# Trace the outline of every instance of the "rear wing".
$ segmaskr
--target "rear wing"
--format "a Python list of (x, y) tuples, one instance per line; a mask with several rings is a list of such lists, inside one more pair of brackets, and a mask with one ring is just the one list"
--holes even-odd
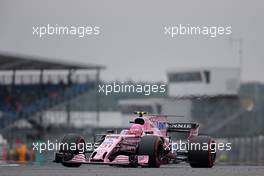
[[(193, 136), (197, 136), (199, 131), (199, 124), (195, 123), (172, 123), (168, 122), (167, 117), (185, 117), (181, 115), (157, 115), (149, 114), (148, 117), (149, 120), (155, 124), (156, 124), (157, 128), (161, 131), (162, 135), (167, 136), (167, 133), (170, 132), (180, 132), (189, 133), (189, 138)], [(134, 112), (134, 114), (138, 115), (139, 118), (142, 118), (145, 114), (146, 116), (147, 112), (142, 112), (138, 111), (140, 112)]]
[(194, 130), (198, 130), (199, 124), (195, 123), (167, 123), (167, 132), (190, 132)]

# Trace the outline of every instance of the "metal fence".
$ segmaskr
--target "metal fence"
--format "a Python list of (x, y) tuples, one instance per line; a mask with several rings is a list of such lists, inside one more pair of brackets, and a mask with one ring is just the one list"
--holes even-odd
[(218, 141), (230, 142), (232, 147), (233, 148), (229, 151), (219, 151), (218, 157), (217, 161), (220, 163), (233, 164), (238, 164), (259, 165), (264, 165), (264, 136), (258, 136), (254, 137), (248, 137), (238, 138), (222, 139), (218, 139)]

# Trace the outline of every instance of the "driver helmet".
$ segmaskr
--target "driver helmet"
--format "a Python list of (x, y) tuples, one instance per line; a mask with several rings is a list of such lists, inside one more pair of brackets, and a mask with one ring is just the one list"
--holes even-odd
[(129, 131), (129, 135), (130, 134), (138, 135), (139, 136), (143, 134), (143, 126), (139, 124), (134, 124), (130, 127)]

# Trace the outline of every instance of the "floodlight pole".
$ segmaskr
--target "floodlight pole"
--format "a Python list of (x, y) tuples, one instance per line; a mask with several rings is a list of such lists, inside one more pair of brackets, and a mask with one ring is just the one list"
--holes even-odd
[(240, 83), (242, 80), (243, 64), (243, 39), (241, 38), (230, 38), (231, 44), (235, 42), (239, 43), (238, 44), (238, 53), (239, 61), (240, 73), (239, 71), (240, 77)]
[[(42, 90), (43, 88), (43, 76), (44, 70), (42, 69), (40, 69), (39, 81), (41, 88)], [(40, 125), (42, 126), (43, 124), (43, 113), (41, 110), (39, 114)], [(39, 92), (39, 97), (43, 96), (42, 95), (42, 91)]]
[(242, 80), (242, 76), (243, 66), (243, 41), (240, 37), (238, 40), (239, 46), (239, 50), (238, 51), (239, 55), (239, 59), (240, 71), (240, 82)]
[[(231, 44), (235, 42), (239, 43), (238, 44), (238, 49), (239, 65), (240, 69), (239, 74), (240, 79), (239, 82), (239, 88), (240, 90), (242, 80), (243, 66), (243, 39), (241, 38), (230, 38), (231, 40)], [(241, 117), (239, 123), (241, 124), (239, 125), (243, 125), (241, 123)]]
[[(70, 98), (66, 97), (67, 98), (66, 102), (67, 100), (66, 106), (67, 120), (67, 127), (70, 127), (71, 115), (71, 104), (70, 100), (71, 102)], [(71, 86), (72, 84), (71, 76), (72, 76), (74, 70), (70, 69), (69, 68), (67, 78), (68, 86)]]
[(100, 68), (97, 68), (96, 71), (96, 89), (95, 87), (96, 95), (96, 125), (99, 126), (100, 120), (100, 96), (98, 90), (97, 90), (100, 83)]
[(12, 86), (16, 85), (15, 84), (16, 78), (16, 70), (14, 70), (16, 69), (12, 70)]

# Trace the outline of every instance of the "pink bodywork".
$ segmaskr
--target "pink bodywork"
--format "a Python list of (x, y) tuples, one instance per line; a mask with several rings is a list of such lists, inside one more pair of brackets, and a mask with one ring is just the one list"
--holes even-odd
[[(111, 135), (107, 135), (104, 141), (93, 153), (96, 153), (94, 157), (92, 153), (93, 158), (91, 157), (90, 157), (89, 161), (91, 162), (96, 161), (94, 162), (99, 162), (110, 163), (108, 157), (111, 153), (111, 152), (120, 141), (125, 138), (126, 140), (130, 140), (130, 138), (132, 143), (134, 139), (135, 141), (135, 137), (138, 138), (138, 136), (137, 135), (123, 134), (124, 135), (118, 134), (109, 134)], [(129, 164), (129, 160), (128, 156), (124, 155), (120, 155), (116, 157), (111, 163), (118, 163)], [(142, 156), (138, 157), (138, 163), (141, 164), (148, 163), (148, 156)]]
[[(111, 134), (107, 135), (102, 143), (99, 147), (95, 149), (88, 160), (88, 161), (83, 157), (83, 154), (76, 155), (71, 161), (87, 162), (93, 163), (92, 162), (108, 164), (129, 164), (129, 157), (125, 155), (119, 155), (112, 161), (111, 162), (108, 158), (111, 153), (118, 144), (124, 139), (130, 143), (138, 143), (141, 137), (147, 133), (151, 133), (153, 135), (159, 136), (163, 138), (164, 140), (164, 145), (169, 146), (169, 138), (167, 135), (166, 125), (168, 121), (166, 116), (146, 116), (142, 117), (145, 121), (144, 125), (134, 124), (132, 124), (130, 129), (126, 129), (122, 130), (119, 134)], [(139, 155), (138, 158), (138, 164), (142, 165), (143, 166), (147, 164), (149, 156), (145, 155)], [(195, 129), (190, 131), (190, 133), (189, 138), (198, 134), (198, 129)], [(142, 128), (143, 134), (142, 132), (139, 136), (139, 133), (135, 133), (135, 131), (140, 131)], [(125, 149), (129, 150), (129, 148)], [(132, 147), (131, 150), (133, 150)]]
[[(153, 136), (154, 135), (160, 136), (166, 139), (167, 135), (166, 133), (166, 129), (162, 130), (159, 130), (156, 123), (162, 121), (167, 122), (167, 121), (166, 117), (160, 117), (155, 116), (151, 117), (142, 117), (145, 121), (144, 125), (134, 124), (132, 124), (130, 129), (123, 130), (118, 134), (111, 134), (107, 135), (105, 139), (101, 145), (94, 151), (89, 159), (90, 162), (116, 163), (129, 164), (129, 157), (125, 155), (120, 155), (115, 158), (112, 162), (109, 161), (108, 157), (111, 153), (112, 150), (119, 144), (121, 140), (125, 139), (131, 143), (135, 142), (136, 144), (140, 139), (140, 138), (148, 132), (152, 132)], [(148, 163), (148, 156), (146, 155), (140, 155), (142, 156), (138, 156), (138, 164), (139, 164), (143, 165)], [(143, 133), (139, 135), (136, 131), (140, 131), (141, 129)], [(166, 141), (169, 142), (169, 140)]]

